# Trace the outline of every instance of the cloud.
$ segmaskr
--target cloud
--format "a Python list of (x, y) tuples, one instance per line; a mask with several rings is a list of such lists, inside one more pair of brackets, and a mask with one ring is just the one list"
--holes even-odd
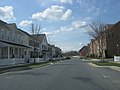
[(79, 46), (78, 42), (74, 42), (73, 40), (73, 42), (61, 43), (60, 42), (60, 47), (64, 52), (71, 51), (77, 51), (83, 46)]
[(70, 19), (70, 17), (72, 14), (72, 10), (69, 9), (65, 10), (66, 9), (62, 6), (55, 5), (51, 6), (50, 8), (48, 8), (41, 12), (38, 12), (32, 15), (32, 19), (42, 20), (43, 19), (52, 21), (59, 20), (67, 20), (69, 17)]
[(87, 17), (83, 20), (88, 21), (92, 20), (91, 19), (91, 17)]
[(62, 3), (68, 3), (72, 4), (74, 2), (71, 0), (58, 0)]
[(48, 29), (46, 28), (41, 28), (42, 31), (46, 31)]
[(53, 36), (53, 35), (66, 32), (70, 32), (76, 30), (80, 28), (82, 28), (86, 26), (86, 22), (84, 21), (80, 21), (79, 20), (72, 22), (71, 25), (62, 27), (59, 27), (61, 28), (55, 31), (49, 32), (42, 32), (45, 34), (49, 36)]
[(32, 24), (32, 21), (24, 20), (25, 21), (21, 21), (19, 24), (19, 26), (26, 27)]
[(77, 20), (77, 21), (72, 22), (72, 26), (77, 29), (83, 27), (87, 26), (86, 25), (86, 22), (85, 21), (81, 21)]
[(11, 6), (6, 6), (4, 7), (0, 7), (0, 19), (4, 21), (16, 20), (15, 19), (15, 17), (13, 11), (13, 7)]
[(65, 20), (72, 16), (72, 10), (68, 9), (63, 15), (61, 19), (64, 20)]
[(52, 36), (54, 32), (42, 32), (48, 36)]
[[(87, 13), (91, 13), (96, 16), (100, 15), (104, 13), (105, 13), (106, 9), (104, 8), (103, 7), (103, 2), (101, 1), (100, 0), (99, 4), (97, 0), (90, 0), (92, 1), (86, 0), (76, 0), (76, 1), (79, 5), (79, 9), (82, 10), (86, 11)], [(106, 3), (105, 1), (104, 4)]]

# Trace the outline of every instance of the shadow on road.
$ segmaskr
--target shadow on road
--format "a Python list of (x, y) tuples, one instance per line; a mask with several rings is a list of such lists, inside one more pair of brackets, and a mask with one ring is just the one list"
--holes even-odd
[(82, 82), (92, 82), (92, 79), (87, 77), (73, 77), (73, 79), (80, 80)]
[(54, 64), (51, 66), (62, 66), (73, 65), (77, 65), (75, 64), (67, 64), (63, 63), (65, 64)]
[(45, 76), (50, 74), (45, 73), (42, 73), (30, 71), (28, 72), (24, 72), (12, 73), (6, 75), (22, 75), (35, 76), (44, 76), (45, 74)]

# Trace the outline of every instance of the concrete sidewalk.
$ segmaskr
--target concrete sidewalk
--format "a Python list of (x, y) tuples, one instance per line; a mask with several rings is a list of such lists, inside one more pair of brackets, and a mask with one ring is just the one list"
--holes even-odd
[(89, 63), (87, 64), (93, 67), (97, 67), (104, 68), (106, 67), (117, 71), (120, 71), (120, 67), (114, 66), (99, 66), (95, 64), (91, 63)]

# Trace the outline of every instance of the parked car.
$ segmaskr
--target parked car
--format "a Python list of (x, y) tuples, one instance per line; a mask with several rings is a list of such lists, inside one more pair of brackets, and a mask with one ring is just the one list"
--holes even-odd
[(66, 59), (72, 59), (70, 57), (66, 57)]

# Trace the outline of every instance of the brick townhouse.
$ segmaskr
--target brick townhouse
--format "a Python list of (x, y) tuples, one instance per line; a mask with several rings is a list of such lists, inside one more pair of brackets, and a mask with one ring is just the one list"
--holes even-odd
[[(91, 56), (91, 55), (97, 57), (99, 57), (101, 54), (102, 52), (102, 56), (108, 58), (110, 58), (114, 56), (115, 55), (120, 55), (120, 22), (115, 23), (114, 25), (112, 24), (108, 25), (110, 24), (106, 25), (108, 26), (104, 32), (103, 31), (100, 37), (99, 35), (96, 39), (92, 39), (90, 43), (88, 45), (88, 55)], [(103, 38), (100, 38), (101, 37)]]
[(106, 46), (106, 51), (105, 54), (106, 52), (106, 57), (114, 57), (114, 55), (119, 55), (120, 57), (120, 21), (115, 24), (109, 29), (107, 31)]

